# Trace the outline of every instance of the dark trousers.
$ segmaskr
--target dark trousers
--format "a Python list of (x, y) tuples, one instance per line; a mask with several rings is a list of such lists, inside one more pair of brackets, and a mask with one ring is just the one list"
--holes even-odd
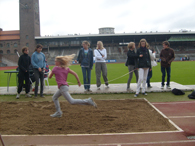
[(149, 68), (147, 79), (146, 83), (147, 81), (147, 86), (150, 87), (151, 85), (150, 84), (150, 80), (152, 77), (152, 69), (151, 72)]
[(24, 83), (24, 79), (25, 81), (25, 92), (28, 93), (29, 93), (30, 87), (29, 72), (27, 72), (19, 71), (18, 78), (18, 91), (17, 91), (19, 95), (22, 90)]
[(167, 72), (167, 84), (165, 85), (169, 86), (170, 84), (170, 78), (171, 68), (169, 67), (165, 68), (167, 67), (162, 67), (161, 65), (162, 79), (162, 86), (164, 86), (164, 85), (166, 74)]
[(87, 67), (82, 67), (83, 78), (84, 86), (85, 89), (90, 89), (91, 73), (91, 69)]
[(43, 95), (43, 84), (44, 86), (43, 82), (44, 78), (44, 73), (41, 71), (40, 73), (38, 69), (33, 69), (34, 73), (35, 81), (35, 89), (34, 93), (36, 97), (37, 96), (38, 92), (39, 78), (40, 80), (40, 95)]

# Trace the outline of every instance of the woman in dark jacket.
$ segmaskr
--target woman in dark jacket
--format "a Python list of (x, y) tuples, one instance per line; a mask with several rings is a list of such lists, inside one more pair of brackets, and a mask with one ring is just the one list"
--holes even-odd
[(90, 88), (91, 75), (91, 71), (93, 67), (93, 52), (91, 48), (88, 47), (90, 47), (90, 43), (87, 41), (83, 41), (82, 43), (83, 47), (79, 52), (79, 54), (77, 60), (75, 60), (75, 63), (79, 62), (81, 66), (83, 75), (83, 80), (84, 84), (85, 92), (92, 92)]
[(137, 97), (140, 91), (141, 84), (142, 82), (142, 94), (144, 95), (148, 95), (145, 92), (146, 85), (146, 81), (148, 73), (149, 68), (151, 68), (151, 62), (149, 50), (149, 46), (146, 40), (145, 39), (141, 39), (138, 46), (139, 47), (137, 51), (137, 55), (139, 56), (138, 60), (139, 76), (138, 82), (137, 84), (136, 95), (135, 93), (134, 97)]
[(30, 93), (29, 95), (30, 87), (29, 72), (29, 67), (31, 63), (31, 59), (29, 55), (28, 57), (28, 47), (23, 47), (22, 50), (23, 55), (20, 56), (18, 63), (19, 69), (18, 80), (19, 86), (18, 84), (18, 89), (17, 91), (18, 93), (16, 97), (18, 100), (20, 96), (20, 92), (22, 91), (24, 79), (25, 81), (25, 85), (26, 97), (31, 97)]
[(129, 72), (132, 72), (130, 73), (129, 74), (129, 78), (127, 84), (127, 91), (130, 91), (130, 86), (131, 80), (133, 76), (133, 71), (135, 74), (136, 78), (136, 82), (138, 82), (138, 70), (136, 69), (137, 67), (137, 60), (138, 56), (135, 52), (135, 44), (134, 42), (130, 42), (127, 47), (129, 48), (128, 52), (127, 53), (127, 57), (128, 57), (126, 66), (127, 65), (128, 67)]

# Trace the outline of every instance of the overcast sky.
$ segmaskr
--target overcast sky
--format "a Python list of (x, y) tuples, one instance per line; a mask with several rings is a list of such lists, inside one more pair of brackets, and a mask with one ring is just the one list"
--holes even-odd
[[(128, 33), (138, 31), (136, 32), (144, 31), (160, 31), (158, 32), (178, 31), (184, 29), (195, 31), (195, 0), (39, 0), (40, 15), (41, 31), (41, 36), (48, 35), (55, 35), (80, 34), (95, 34), (99, 33), (98, 28), (103, 27), (115, 27), (115, 33), (121, 33), (125, 32)], [(0, 0), (0, 28), (3, 28), (3, 30), (19, 30), (19, 0)]]

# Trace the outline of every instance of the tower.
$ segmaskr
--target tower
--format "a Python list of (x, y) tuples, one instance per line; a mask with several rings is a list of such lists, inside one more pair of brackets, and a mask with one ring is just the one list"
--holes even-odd
[(32, 53), (33, 53), (36, 46), (35, 36), (40, 36), (40, 23), (39, 6), (39, 0), (19, 0), (19, 4), (20, 22), (20, 48), (24, 47), (22, 46), (26, 46), (29, 48), (29, 52)]

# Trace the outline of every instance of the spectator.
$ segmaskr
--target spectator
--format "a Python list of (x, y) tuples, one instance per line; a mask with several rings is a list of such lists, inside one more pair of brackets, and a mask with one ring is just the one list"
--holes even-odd
[(147, 82), (147, 86), (148, 88), (152, 88), (151, 83), (150, 85), (150, 80), (152, 77), (152, 67), (155, 66), (151, 63), (153, 62), (155, 62), (156, 66), (157, 64), (155, 61), (155, 55), (156, 57), (155, 53), (157, 53), (153, 50), (149, 50), (150, 54), (151, 64), (151, 67), (148, 71), (147, 81), (145, 82)]
[(100, 41), (97, 42), (97, 46), (96, 50), (94, 50), (95, 60), (95, 64), (96, 80), (96, 84), (99, 91), (100, 89), (101, 83), (100, 79), (101, 77), (101, 73), (102, 71), (102, 75), (106, 86), (109, 87), (108, 85), (107, 72), (107, 68), (105, 59), (107, 58), (107, 52), (105, 48), (103, 47), (103, 43)]
[(138, 56), (135, 51), (135, 44), (134, 42), (130, 42), (127, 47), (129, 48), (128, 52), (127, 53), (127, 59), (126, 66), (128, 66), (128, 69), (130, 73), (129, 74), (129, 78), (127, 84), (127, 91), (130, 91), (130, 85), (133, 75), (133, 71), (136, 77), (136, 82), (138, 82), (138, 77), (137, 62)]
[(169, 47), (171, 46), (170, 45), (168, 41), (165, 41), (161, 44), (163, 44), (163, 48), (160, 53), (161, 65), (162, 78), (161, 89), (164, 89), (164, 85), (166, 73), (167, 71), (167, 84), (166, 84), (168, 89), (171, 89), (170, 85), (170, 81), (171, 67), (171, 63), (175, 58), (175, 54), (173, 49)]
[(34, 74), (35, 78), (35, 88), (34, 95), (35, 93), (35, 98), (37, 98), (38, 90), (39, 80), (40, 78), (40, 84), (41, 82), (40, 89), (40, 97), (44, 97), (43, 92), (43, 85), (44, 85), (43, 83), (45, 70), (46, 66), (45, 59), (45, 55), (41, 52), (42, 50), (42, 45), (38, 44), (36, 47), (35, 51), (32, 55), (31, 60), (33, 67)]
[(84, 41), (82, 42), (83, 48), (80, 49), (79, 54), (77, 60), (75, 60), (75, 63), (79, 62), (81, 66), (83, 75), (83, 79), (85, 92), (92, 92), (92, 90), (90, 88), (91, 75), (91, 71), (93, 67), (93, 52), (91, 48), (88, 47), (90, 47), (90, 43), (88, 41)]
[(21, 55), (18, 62), (19, 69), (18, 80), (18, 84), (19, 82), (17, 93), (18, 93), (16, 97), (16, 99), (19, 99), (20, 95), (21, 90), (22, 91), (24, 81), (25, 79), (25, 87), (26, 97), (31, 97), (31, 95), (29, 93), (30, 89), (29, 74), (29, 67), (31, 63), (31, 59), (29, 55), (28, 57), (28, 51), (29, 53), (28, 47), (23, 47), (22, 50), (23, 55)]
[(146, 81), (147, 77), (149, 68), (151, 68), (151, 61), (149, 51), (149, 45), (145, 39), (141, 39), (138, 46), (139, 47), (137, 51), (137, 55), (139, 56), (138, 60), (139, 76), (138, 82), (137, 84), (136, 95), (135, 93), (134, 97), (137, 97), (140, 91), (141, 84), (142, 82), (142, 93), (143, 95), (147, 95), (147, 93), (145, 93), (146, 83)]

